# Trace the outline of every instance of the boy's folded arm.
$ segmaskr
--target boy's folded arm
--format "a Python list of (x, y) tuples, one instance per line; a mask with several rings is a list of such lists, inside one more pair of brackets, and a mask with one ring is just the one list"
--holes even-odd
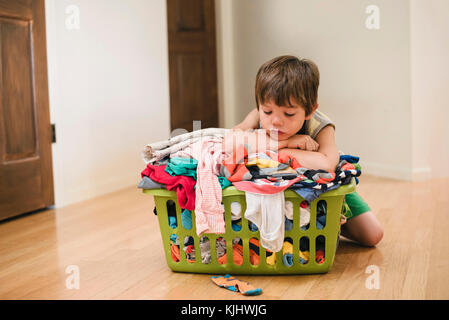
[(250, 129), (254, 129), (259, 127), (259, 111), (255, 108), (248, 114), (242, 122), (232, 128), (233, 129), (239, 129), (244, 131)]
[(310, 151), (295, 149), (290, 149), (287, 148), (279, 150), (279, 154), (286, 154), (294, 157), (297, 159), (301, 166), (310, 169), (317, 170), (321, 169), (330, 172), (334, 172), (336, 167), (332, 161), (326, 155), (316, 151)]
[(321, 169), (330, 172), (334, 172), (338, 163), (339, 159), (338, 149), (335, 143), (335, 132), (333, 126), (327, 126), (320, 131), (316, 138), (316, 140), (319, 145), (318, 151), (310, 151), (295, 149), (289, 149), (287, 148), (279, 150), (279, 153), (287, 154), (295, 157), (302, 166), (307, 168), (316, 170)]
[(320, 169), (325, 170), (330, 172), (334, 172), (339, 160), (338, 150), (335, 143), (334, 127), (328, 126), (320, 131), (315, 140), (319, 145), (318, 151), (310, 151), (288, 148), (288, 140), (278, 141), (269, 138), (266, 134), (264, 130), (248, 131), (231, 131), (225, 135), (224, 142), (224, 148), (226, 153), (231, 153), (240, 145), (246, 145), (248, 153), (255, 152), (260, 152), (268, 149), (270, 150), (277, 151), (281, 154), (287, 154), (295, 157), (302, 166), (307, 168), (316, 170)]

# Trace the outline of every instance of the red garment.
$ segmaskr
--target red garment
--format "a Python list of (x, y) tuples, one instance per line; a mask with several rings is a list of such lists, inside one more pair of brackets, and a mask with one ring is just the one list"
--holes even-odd
[(301, 202), (300, 205), (301, 208), (305, 209), (309, 207), (309, 203), (305, 200)]
[(315, 259), (318, 264), (320, 264), (324, 263), (325, 259), (324, 260), (324, 255), (325, 255), (323, 250), (317, 250), (316, 253), (316, 259)]
[(354, 164), (350, 163), (347, 163), (345, 164), (340, 168), (345, 171), (348, 170), (355, 170), (355, 168)]
[[(233, 263), (236, 265), (242, 265), (244, 261), (243, 256), (243, 249), (242, 245), (236, 243), (233, 247)], [(250, 247), (250, 255), (249, 253), (250, 263), (253, 265), (258, 265), (260, 260), (259, 254)], [(216, 260), (219, 262), (217, 263), (222, 264), (226, 264), (227, 258), (227, 254), (225, 254)], [(255, 246), (259, 247), (259, 240), (255, 239), (256, 238), (251, 238), (249, 242)], [(267, 250), (265, 250), (269, 253), (271, 252)]]
[(176, 262), (180, 261), (180, 253), (179, 246), (172, 244), (171, 245), (171, 256), (173, 261)]
[[(296, 158), (293, 156), (285, 154), (277, 154), (278, 158), (278, 162), (289, 165), (292, 169), (296, 169), (302, 167)], [(276, 160), (275, 158), (274, 160)]]
[[(241, 245), (237, 244), (236, 243), (233, 247), (233, 263), (236, 265), (242, 265), (243, 263), (243, 249)], [(226, 264), (227, 262), (227, 253), (225, 254), (219, 258), (217, 260), (219, 264)]]
[(329, 172), (330, 175), (331, 173), (331, 178), (325, 178), (321, 177), (315, 181), (316, 183), (321, 184), (326, 184), (333, 181), (335, 178), (335, 173), (333, 172)]
[(227, 179), (231, 182), (240, 181), (244, 179), (246, 180), (251, 179), (251, 175), (249, 171), (245, 166), (248, 161), (248, 154), (247, 150), (244, 145), (239, 145), (229, 157), (223, 160), (222, 164), (223, 168), (222, 170), (227, 171)]
[(146, 176), (154, 181), (165, 185), (168, 190), (174, 190), (177, 194), (177, 198), (179, 206), (183, 209), (191, 210), (195, 210), (195, 192), (194, 187), (196, 183), (195, 179), (191, 177), (183, 176), (172, 176), (165, 171), (166, 165), (156, 166), (148, 164), (146, 168), (142, 171), (141, 176)]

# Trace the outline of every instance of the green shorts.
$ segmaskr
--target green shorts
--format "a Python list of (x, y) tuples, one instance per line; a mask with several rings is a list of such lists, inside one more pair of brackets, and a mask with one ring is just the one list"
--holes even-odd
[(354, 218), (354, 217), (369, 211), (371, 210), (367, 203), (360, 197), (357, 192), (352, 192), (354, 193), (346, 194), (343, 209), (343, 213), (348, 220)]

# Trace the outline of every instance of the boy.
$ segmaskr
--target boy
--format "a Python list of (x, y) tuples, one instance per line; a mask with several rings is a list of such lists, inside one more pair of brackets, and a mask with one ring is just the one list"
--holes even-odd
[[(293, 56), (279, 56), (262, 65), (257, 73), (255, 88), (256, 109), (252, 110), (242, 122), (232, 129), (239, 130), (245, 130), (262, 128), (266, 130), (269, 137), (268, 147), (272, 149), (272, 142), (277, 141), (278, 154), (287, 154), (293, 156), (305, 167), (311, 169), (322, 169), (330, 172), (334, 172), (339, 161), (339, 155), (335, 140), (335, 127), (329, 118), (317, 110), (318, 106), (317, 100), (319, 81), (319, 72), (317, 67), (312, 61), (305, 59), (299, 59)], [(358, 194), (354, 192), (346, 196), (346, 201), (353, 214), (342, 227), (341, 234), (346, 237), (366, 246), (374, 246), (383, 238), (383, 230), (380, 224), (368, 206)]]

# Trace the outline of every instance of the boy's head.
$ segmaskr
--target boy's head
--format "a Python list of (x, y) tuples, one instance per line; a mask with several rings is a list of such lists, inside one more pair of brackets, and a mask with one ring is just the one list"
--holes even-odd
[(256, 105), (259, 111), (261, 125), (265, 130), (277, 130), (279, 140), (284, 140), (294, 135), (300, 130), (303, 125), (304, 121), (310, 119), (318, 106), (317, 101), (319, 82), (319, 72), (317, 66), (312, 61), (287, 55), (278, 57), (264, 63), (260, 68), (256, 76), (255, 93)]

